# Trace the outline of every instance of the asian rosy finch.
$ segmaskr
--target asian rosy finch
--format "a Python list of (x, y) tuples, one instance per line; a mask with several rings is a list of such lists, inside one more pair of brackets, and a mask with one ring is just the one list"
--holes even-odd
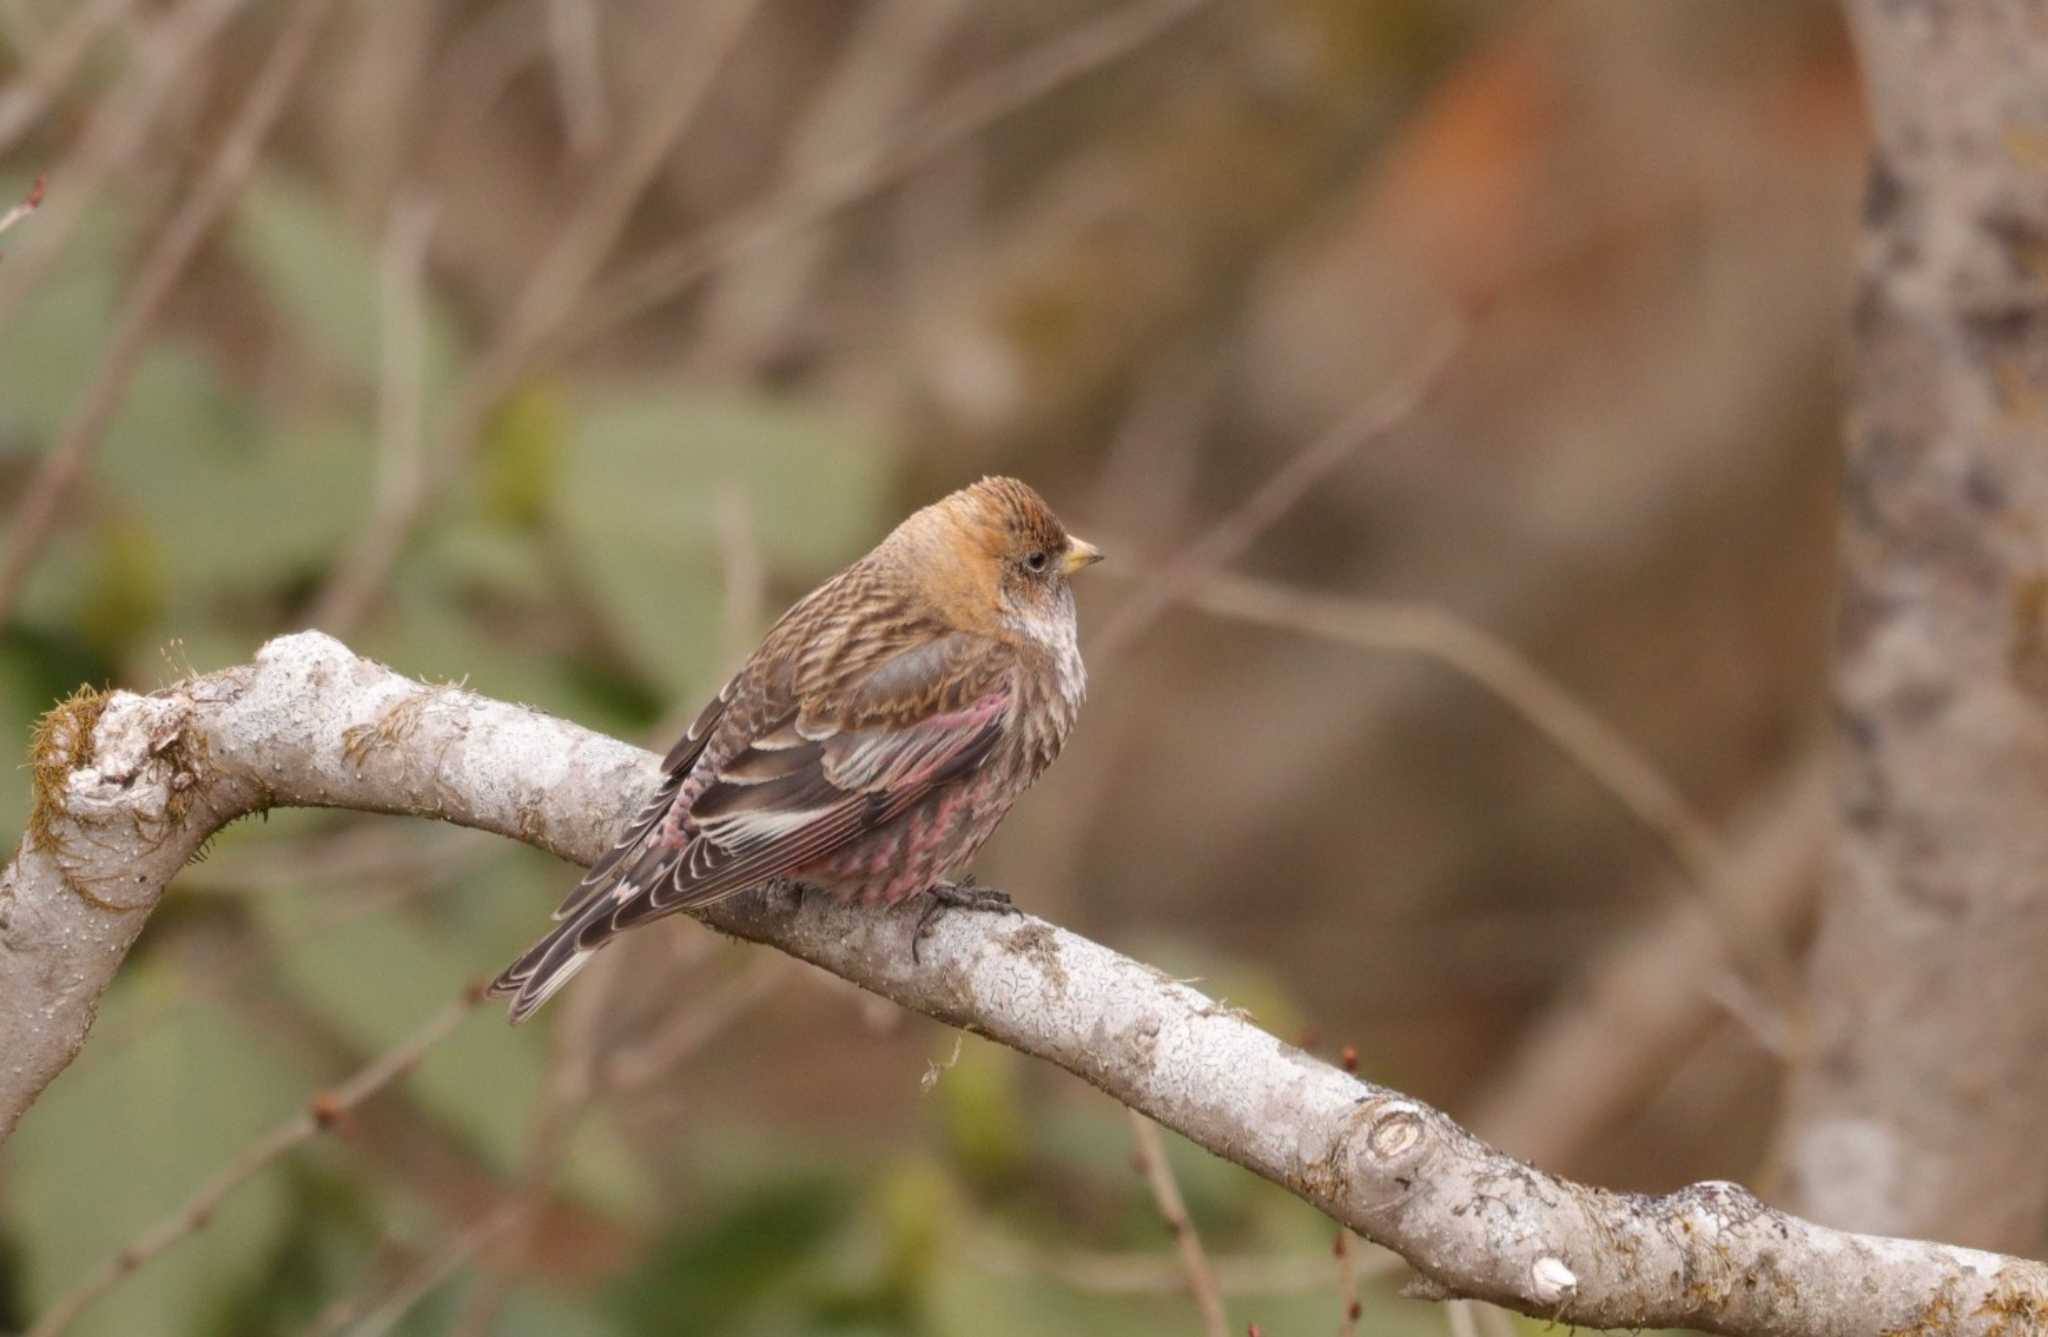
[(1008, 905), (999, 893), (972, 893), (943, 880), (971, 858), (1019, 796), (1058, 757), (1086, 691), (1069, 577), (1101, 558), (1097, 548), (1069, 535), (1036, 491), (1012, 478), (986, 478), (912, 514), (872, 551), (793, 606), (667, 755), (664, 784), (554, 914), (559, 924), (495, 980), (491, 992), (510, 995), (514, 1023), (541, 1006), (617, 932), (674, 912), (702, 907), (777, 880), (822, 887), (843, 900), (886, 907), (923, 892), (940, 904)]

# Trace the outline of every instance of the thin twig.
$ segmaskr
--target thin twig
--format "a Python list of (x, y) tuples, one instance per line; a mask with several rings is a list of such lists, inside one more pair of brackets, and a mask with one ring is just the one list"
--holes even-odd
[[(589, 342), (683, 292), (717, 269), (808, 228), (902, 179), (971, 136), (1165, 33), (1213, 0), (1145, 0), (1082, 26), (973, 81), (914, 120), (902, 135), (848, 158), (835, 174), (808, 179), (796, 195), (779, 196), (658, 252), (581, 300), (620, 227), (640, 188), (596, 191), (609, 201), (560, 239), (539, 268), (498, 338), (454, 396), (430, 470), (429, 486), (413, 515), (369, 529), (338, 564), (312, 619), (317, 625), (344, 632), (368, 614), (426, 506), (457, 474), (497, 406), (534, 364)], [(666, 81), (670, 108), (682, 103), (700, 69), (706, 85), (757, 0), (738, 0), (725, 43), (694, 36), (686, 63)], [(615, 182), (645, 184), (661, 157), (628, 149)]]
[(26, 1337), (55, 1337), (88, 1306), (167, 1249), (207, 1226), (220, 1203), (233, 1191), (298, 1146), (339, 1125), (350, 1112), (393, 1081), (409, 1073), (432, 1046), (451, 1032), (481, 1002), (482, 990), (475, 987), (445, 1007), (417, 1031), (333, 1089), (316, 1093), (299, 1112), (245, 1148), (234, 1160), (196, 1190), (178, 1210), (154, 1224), (100, 1264), (86, 1280), (54, 1302), (29, 1331)]
[[(1715, 980), (1728, 971), (1721, 930), (1703, 915), (1698, 898), (1672, 899), (1664, 912), (1614, 938), (1583, 963), (1557, 1003), (1530, 1022), (1522, 1041), (1470, 1104), (1473, 1129), (1543, 1164), (1564, 1162), (1646, 1100), (1704, 1044), (1716, 1021)], [(1758, 792), (1730, 827), (1735, 837), (1712, 899), (1728, 903), (1749, 934), (1780, 943), (1791, 939), (1819, 891), (1832, 845), (1832, 768), (1825, 749), (1814, 748)]]
[[(545, 1202), (593, 1093), (592, 1076), (609, 1006), (627, 957), (616, 951), (598, 958), (590, 967), (580, 989), (572, 993), (560, 1023), (551, 1034), (551, 1052), (532, 1117), (519, 1184), (507, 1207), (516, 1239), (515, 1256), (529, 1252), (540, 1206)], [(487, 1271), (469, 1294), (449, 1330), (456, 1337), (481, 1337), (492, 1328), (505, 1298), (505, 1277), (500, 1271)]]
[(414, 1307), (472, 1259), (480, 1250), (514, 1227), (520, 1216), (511, 1205), (492, 1211), (469, 1228), (455, 1235), (399, 1282), (383, 1302), (359, 1318), (345, 1311), (338, 1322), (331, 1320), (307, 1335), (347, 1332), (348, 1337), (379, 1337), (395, 1328)]
[(606, 102), (601, 58), (602, 44), (598, 23), (599, 7), (590, 0), (547, 0), (547, 35), (553, 59), (554, 81), (572, 154), (578, 158), (591, 158), (601, 149), (611, 133), (609, 109)]
[(1727, 856), (1709, 822), (1628, 740), (1520, 651), (1495, 635), (1435, 605), (1378, 601), (1320, 594), (1269, 581), (1219, 573), (1180, 593), (1181, 602), (1224, 618), (1297, 633), (1368, 650), (1412, 653), (1434, 660), (1491, 693), (1584, 770), (1668, 847), (1677, 863), (1691, 875), (1703, 878)]
[(1228, 1320), (1214, 1272), (1201, 1245), (1195, 1225), (1188, 1214), (1156, 1124), (1136, 1110), (1127, 1108), (1138, 1160), (1156, 1204), (1176, 1242), (1188, 1286), (1201, 1313), (1206, 1337), (1228, 1337)]
[(410, 1277), (413, 1272), (404, 1265), (432, 1256), (400, 1244), (398, 1228), (392, 1227), (385, 1230), (371, 1251), (372, 1257), (365, 1270), (369, 1278), (354, 1292), (337, 1296), (321, 1307), (298, 1337), (335, 1337), (370, 1311), (381, 1297), (387, 1296), (399, 1277)]
[(1301, 449), (1240, 504), (1174, 558), (1122, 606), (1091, 644), (1091, 658), (1099, 664), (1120, 654), (1155, 624), (1164, 610), (1207, 576), (1235, 559), (1284, 514), (1364, 446), (1407, 423), (1441, 386), (1443, 375), (1468, 337), (1470, 320), (1462, 315), (1455, 317), (1424, 346), (1424, 351), (1410, 366)]
[(1105, 14), (977, 78), (916, 115), (904, 131), (842, 161), (835, 172), (792, 183), (796, 189), (693, 234), (647, 257), (593, 295), (588, 311), (562, 330), (561, 348), (579, 347), (678, 297), (718, 268), (795, 235), (844, 209), (894, 185), (958, 145), (1043, 98), (1158, 39), (1209, 4), (1212, 0), (1143, 0)]
[[(810, 181), (833, 172), (837, 162), (896, 127), (922, 87), (925, 73), (969, 7), (965, 0), (883, 0), (865, 9), (839, 47), (843, 53), (806, 106), (787, 140), (777, 196), (790, 199), (808, 193)], [(803, 305), (803, 296), (830, 255), (830, 235), (821, 225), (788, 237), (773, 255), (730, 266), (706, 297), (699, 344), (704, 362), (714, 368), (748, 366), (767, 355)]]
[(433, 72), (436, 85), (447, 93), (444, 109), (423, 137), (433, 156), (465, 150), (476, 144), (486, 121), (497, 112), (499, 101), (517, 78), (546, 55), (548, 34), (528, 5), (502, 4), (480, 7), (453, 31), (445, 45), (436, 51)]
[(164, 105), (180, 85), (180, 81), (246, 0), (190, 0), (158, 20), (129, 45), (129, 57), (113, 94), (98, 101), (76, 147), (52, 173), (64, 187), (17, 253), (0, 270), (0, 329), (8, 328), (23, 299), (45, 279), (103, 189), (128, 167), (162, 117)]
[(729, 479), (721, 482), (714, 497), (714, 526), (718, 542), (725, 610), (722, 651), (725, 665), (736, 667), (759, 637), (767, 602), (767, 572), (747, 495), (737, 483)]
[(0, 236), (34, 213), (41, 205), (45, 193), (46, 179), (44, 174), (39, 173), (24, 199), (0, 216)]
[(381, 358), (378, 403), (378, 450), (372, 528), (389, 516), (411, 514), (427, 481), (422, 457), (426, 371), (426, 307), (424, 273), (437, 210), (435, 204), (415, 198), (402, 198), (393, 207), (379, 261)]
[(677, 52), (678, 59), (665, 70), (644, 118), (627, 139), (611, 169), (579, 200), (579, 209), (543, 259), (513, 309), (497, 356), (514, 367), (523, 367), (531, 351), (567, 317), (613, 249), (632, 212), (699, 111), (764, 0), (725, 0), (717, 6), (679, 6), (664, 48)]
[[(254, 896), (278, 891), (281, 882), (290, 882), (295, 893), (314, 894), (338, 885), (374, 887), (357, 895), (327, 900), (292, 928), (267, 935), (274, 950), (284, 953), (370, 916), (389, 914), (408, 901), (456, 884), (499, 853), (477, 833), (450, 827), (423, 833), (400, 833), (389, 827), (362, 827), (342, 836), (269, 853), (239, 849), (229, 869), (209, 865), (204, 881), (218, 891)], [(114, 1022), (100, 1022), (91, 1051), (81, 1054), (74, 1067), (88, 1069), (111, 1061), (205, 998), (189, 972), (178, 972), (154, 993), (153, 1001)], [(240, 985), (269, 967), (257, 953), (242, 953), (230, 960), (209, 964), (204, 982), (211, 989)]]
[[(787, 957), (766, 955), (721, 989), (678, 1010), (677, 1022), (629, 1050), (612, 1050), (603, 1042), (602, 1023), (629, 957), (614, 952), (594, 963), (554, 1036), (554, 1046), (530, 1137), (519, 1193), (509, 1205), (518, 1232), (530, 1232), (583, 1118), (597, 1098), (640, 1090), (672, 1072), (771, 995), (787, 977), (793, 964)], [(487, 1271), (449, 1330), (457, 1337), (479, 1337), (488, 1331), (504, 1299), (502, 1279)], [(521, 1253), (532, 1246), (529, 1239), (519, 1245)]]
[(207, 170), (154, 245), (115, 322), (114, 331), (92, 377), (18, 506), (0, 560), (0, 624), (7, 620), (63, 506), (82, 476), (124, 397), (156, 321), (175, 286), (224, 209), (234, 199), (256, 161), (258, 151), (298, 86), (306, 58), (334, 0), (299, 0), (286, 27), (274, 43)]
[(432, 498), (453, 479), (497, 405), (520, 382), (541, 347), (583, 296), (660, 167), (701, 108), (720, 70), (763, 0), (725, 0), (716, 9), (675, 5), (665, 49), (677, 53), (645, 116), (600, 179), (578, 198), (579, 207), (540, 261), (492, 343), (452, 397), (440, 448), (428, 463), (428, 477), (406, 508), (379, 515), (342, 557), (316, 604), (312, 622), (342, 633), (357, 626), (381, 598), (387, 578)]
[(782, 987), (790, 973), (791, 962), (785, 957), (765, 955), (724, 987), (678, 1011), (677, 1020), (632, 1047), (615, 1049), (599, 1064), (597, 1086), (605, 1094), (634, 1092), (652, 1084), (695, 1055)]
[[(745, 490), (734, 480), (726, 479), (717, 483), (713, 501), (713, 516), (724, 599), (720, 661), (722, 672), (735, 671), (761, 636), (768, 610), (768, 571)], [(694, 719), (701, 706), (696, 700), (677, 699), (652, 727), (647, 738), (650, 744), (666, 748)]]
[(1340, 1227), (1333, 1237), (1332, 1251), (1336, 1261), (1339, 1277), (1340, 1311), (1339, 1337), (1356, 1337), (1362, 1312), (1358, 1286), (1358, 1269), (1355, 1257), (1356, 1245), (1348, 1230)]
[(1573, 694), (1504, 641), (1439, 608), (1429, 605), (1367, 601), (1312, 593), (1269, 582), (1219, 574), (1198, 585), (1183, 585), (1177, 597), (1190, 605), (1221, 616), (1378, 651), (1393, 650), (1423, 655), (1442, 663), (1494, 695), (1588, 773), (1664, 844), (1753, 987), (1742, 1014), (1771, 1020), (1759, 1033), (1782, 1041), (1792, 1028), (1786, 1012), (1795, 993), (1790, 961), (1749, 931), (1723, 892), (1729, 849), (1710, 823), (1647, 758)]

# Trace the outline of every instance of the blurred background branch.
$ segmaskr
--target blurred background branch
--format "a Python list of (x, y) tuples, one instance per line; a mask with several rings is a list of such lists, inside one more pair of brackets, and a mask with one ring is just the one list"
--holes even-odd
[(45, 178), (40, 175), (20, 202), (8, 208), (4, 214), (0, 214), (0, 235), (24, 221), (40, 207), (46, 188)]
[(127, 1277), (150, 1263), (158, 1254), (208, 1226), (221, 1203), (241, 1185), (317, 1134), (336, 1128), (362, 1103), (395, 1079), (409, 1072), (430, 1047), (450, 1033), (483, 997), (480, 987), (434, 1016), (402, 1044), (383, 1054), (331, 1091), (316, 1092), (304, 1110), (255, 1141), (231, 1163), (199, 1187), (174, 1214), (158, 1222), (93, 1269), (81, 1285), (57, 1299), (29, 1331), (29, 1337), (52, 1337), (66, 1330), (79, 1314)]

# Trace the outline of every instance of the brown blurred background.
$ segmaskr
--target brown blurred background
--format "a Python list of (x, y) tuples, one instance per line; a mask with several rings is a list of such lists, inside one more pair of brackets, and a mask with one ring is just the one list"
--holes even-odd
[[(997, 470), (1025, 477), (1114, 558), (1082, 592), (1084, 643), (1299, 449), (1448, 346), (1424, 404), (1358, 446), (1234, 561), (1236, 614), (1177, 605), (1095, 663), (1091, 701), (1070, 752), (993, 841), (979, 872), (1031, 909), (1221, 993), (1279, 1033), (1434, 1102), (1550, 1168), (1622, 1189), (1760, 1176), (1783, 1042), (1773, 1017), (1813, 889), (1808, 771), (1825, 693), (1845, 321), (1866, 134), (1849, 44), (1832, 4), (1429, 0), (703, 0), (0, 0), (0, 201), (49, 171), (45, 207), (0, 240), (0, 506), (22, 564), (0, 593), (0, 707), (15, 735), (80, 680), (142, 688), (248, 658), (268, 635), (317, 624), (412, 675), (452, 679), (653, 743), (699, 703), (780, 608), (935, 494)], [(1075, 1080), (669, 923), (521, 1033), (475, 1018), (338, 1138), (290, 1158), (78, 1323), (91, 1334), (346, 1331), (455, 1244), (454, 1267), (392, 1321), (409, 1333), (1188, 1332), (1195, 1321), (1118, 1110)], [(154, 919), (83, 1052), (0, 1155), (0, 1327), (21, 1323), (316, 1087), (347, 1073), (529, 937), (574, 871), (504, 842), (384, 819), (286, 812), (226, 832)], [(1278, 1191), (1177, 1144), (1174, 1161), (1241, 1328), (1328, 1332), (1339, 1316), (1328, 1224)], [(1489, 633), (1651, 769), (1660, 790), (1616, 786), (1473, 674), (1464, 631)], [(1341, 602), (1359, 635), (1286, 627), (1276, 586)], [(574, 1049), (645, 1061), (624, 1090), (568, 1091)], [(1368, 1332), (1436, 1332), (1444, 1320), (1374, 1284)], [(67, 450), (83, 469), (23, 541), (46, 462)], [(1590, 1035), (1606, 1064), (1557, 1094), (1556, 1066)], [(169, 244), (213, 189), (220, 209), (187, 261)], [(536, 1208), (487, 1241), (464, 1235), (505, 1202)], [(26, 814), (27, 775), (0, 770), (0, 814)], [(1741, 893), (1704, 876), (1699, 842), (1745, 874)], [(1404, 639), (1386, 615), (1422, 609), (1437, 620)], [(108, 360), (124, 322), (139, 340), (132, 368)]]

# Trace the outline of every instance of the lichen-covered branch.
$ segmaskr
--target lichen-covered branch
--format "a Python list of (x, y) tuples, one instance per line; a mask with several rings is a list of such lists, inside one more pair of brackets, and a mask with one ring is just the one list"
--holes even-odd
[[(1734, 1184), (1702, 1183), (1659, 1198), (1612, 1194), (1552, 1177), (1489, 1148), (1428, 1105), (1356, 1079), (1272, 1037), (1244, 1015), (1145, 965), (1032, 917), (942, 916), (915, 963), (907, 947), (916, 915), (842, 907), (820, 897), (760, 896), (729, 901), (704, 916), (716, 928), (803, 958), (905, 1006), (1055, 1063), (1211, 1151), (1285, 1187), (1415, 1265), (1429, 1294), (1476, 1297), (1586, 1327), (1684, 1326), (1726, 1333), (1859, 1337), (1882, 1332), (2014, 1333), (2048, 1322), (2048, 1265), (1959, 1248), (1841, 1233), (1774, 1211)], [(652, 755), (557, 719), (450, 687), (424, 685), (357, 656), (329, 637), (308, 632), (269, 643), (254, 663), (191, 680), (155, 695), (84, 696), (58, 709), (36, 744), (37, 807), (21, 849), (0, 876), (0, 1132), (3, 1136), (83, 1045), (97, 1002), (165, 887), (211, 832), (231, 819), (275, 805), (316, 805), (433, 817), (515, 837), (578, 862), (595, 857), (657, 779)]]

